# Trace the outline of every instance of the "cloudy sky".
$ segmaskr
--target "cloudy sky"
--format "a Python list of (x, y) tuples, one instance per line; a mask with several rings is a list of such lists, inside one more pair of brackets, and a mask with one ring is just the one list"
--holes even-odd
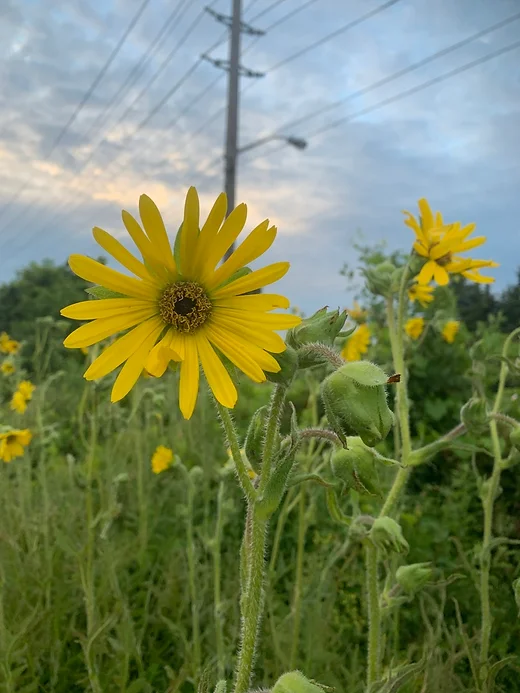
[[(414, 209), (418, 198), (424, 196), (450, 220), (476, 221), (478, 232), (489, 236), (478, 257), (498, 259), (496, 290), (514, 281), (520, 261), (520, 46), (507, 50), (520, 40), (520, 7), (517, 0), (355, 0), (244, 0), (244, 19), (267, 33), (259, 38), (243, 36), (243, 66), (266, 73), (262, 79), (241, 79), (240, 146), (276, 132), (308, 139), (308, 148), (302, 152), (274, 140), (239, 156), (237, 200), (247, 202), (251, 226), (268, 216), (281, 230), (268, 260), (289, 259), (293, 269), (278, 286), (306, 313), (327, 304), (344, 306), (350, 299), (339, 271), (344, 262), (355, 263), (353, 240), (386, 240), (390, 248), (408, 248), (412, 238), (402, 222), (401, 209)], [(145, 191), (156, 200), (173, 232), (178, 227), (185, 192), (192, 183), (198, 187), (205, 211), (223, 187), (222, 157), (225, 123), (226, 74), (198, 57), (221, 40), (210, 56), (226, 60), (225, 28), (202, 9), (209, 0), (149, 0), (122, 47), (86, 101), (85, 96), (144, 2), (137, 0), (1, 0), (0, 13), (0, 281), (8, 280), (28, 262), (49, 257), (62, 262), (71, 251), (99, 255), (89, 230), (96, 224), (122, 237), (121, 207), (135, 213), (139, 195)], [(384, 9), (297, 57), (292, 56), (375, 9)], [(452, 76), (448, 73), (504, 49), (500, 55)], [(222, 14), (230, 11), (231, 0), (216, 0), (211, 7)], [(475, 38), (433, 60), (427, 58), (478, 34)], [(430, 87), (413, 90), (439, 77)]]

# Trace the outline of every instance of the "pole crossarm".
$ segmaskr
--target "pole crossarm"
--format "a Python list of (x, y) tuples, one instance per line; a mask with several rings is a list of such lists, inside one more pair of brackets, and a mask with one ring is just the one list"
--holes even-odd
[[(205, 10), (210, 14), (218, 21), (222, 23), (231, 28), (232, 24), (233, 18), (232, 16), (222, 14), (216, 11), (209, 7), (205, 7)], [(255, 28), (248, 24), (240, 20), (240, 31), (245, 34), (253, 36), (260, 36), (265, 35), (266, 31)]]
[[(208, 61), (216, 67), (223, 69), (229, 72), (230, 68), (230, 61), (225, 59), (216, 59), (211, 57), (206, 54), (202, 54), (201, 57), (204, 60)], [(239, 65), (237, 68), (240, 76), (248, 77), (253, 78), (260, 78), (265, 76), (265, 73), (260, 72), (252, 70), (243, 66)]]

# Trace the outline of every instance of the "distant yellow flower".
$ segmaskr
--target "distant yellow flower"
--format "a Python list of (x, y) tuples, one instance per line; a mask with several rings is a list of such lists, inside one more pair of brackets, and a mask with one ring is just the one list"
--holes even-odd
[(1, 333), (0, 334), (0, 352), (3, 353), (8, 353), (6, 347), (7, 344), (11, 341), (9, 336), (5, 331)]
[(161, 445), (156, 448), (156, 449), (152, 456), (151, 462), (153, 473), (158, 474), (164, 471), (170, 467), (173, 463), (173, 453), (171, 449)]
[(6, 353), (12, 354), (16, 354), (19, 350), (21, 345), (18, 341), (11, 339), (5, 345), (5, 349)]
[(409, 299), (413, 302), (418, 301), (422, 307), (425, 307), (434, 300), (433, 291), (434, 293), (434, 287), (430, 285), (422, 285), (418, 283), (414, 283), (408, 290), (408, 295)]
[(280, 366), (271, 353), (282, 353), (286, 347), (284, 340), (274, 331), (287, 329), (301, 323), (300, 316), (268, 313), (275, 308), (289, 308), (289, 300), (283, 296), (267, 293), (251, 295), (252, 291), (278, 281), (289, 270), (289, 262), (278, 262), (250, 272), (247, 267), (270, 248), (278, 231), (266, 220), (260, 223), (220, 266), (220, 261), (237, 239), (246, 222), (247, 208), (241, 203), (227, 216), (227, 199), (224, 193), (218, 197), (205, 222), (200, 224), (198, 192), (192, 186), (187, 192), (183, 221), (172, 249), (160, 212), (153, 201), (146, 195), (140, 196), (139, 209), (143, 227), (127, 212), (123, 210), (123, 222), (142, 255), (143, 261), (135, 257), (114, 237), (97, 227), (92, 231), (98, 244), (137, 277), (129, 277), (85, 256), (73, 255), (69, 258), (69, 266), (80, 277), (123, 295), (123, 297), (81, 302), (64, 308), (61, 312), (67, 318), (93, 321), (80, 327), (67, 337), (64, 343), (69, 348), (87, 347), (121, 331), (133, 328), (118, 339), (91, 364), (85, 374), (86, 380), (97, 380), (124, 364), (112, 388), (111, 401), (119, 401), (128, 394), (145, 368), (156, 377), (162, 376), (171, 360), (181, 361), (179, 404), (185, 419), (192, 416), (198, 395), (200, 364), (217, 402), (232, 409), (237, 401), (237, 390), (220, 356), (224, 356), (255, 382), (265, 382), (265, 372), (279, 372)]
[(451, 320), (446, 322), (443, 328), (442, 333), (442, 337), (447, 343), (452, 344), (455, 340), (455, 338), (460, 328), (460, 321)]
[(88, 354), (88, 349), (85, 347), (81, 347), (81, 349), (80, 349), (83, 355), (87, 356)]
[(420, 317), (411, 318), (406, 322), (405, 327), (405, 331), (408, 336), (413, 340), (417, 340), (421, 335), (423, 331), (425, 326), (425, 322), (424, 318)]
[(30, 381), (25, 380), (20, 382), (18, 386), (18, 390), (21, 394), (26, 400), (30, 400), (36, 388)]
[(21, 414), (23, 414), (27, 408), (27, 400), (20, 391), (17, 391), (13, 394), (10, 405), (11, 409)]
[(351, 309), (347, 309), (348, 316), (353, 320), (359, 323), (365, 322), (368, 314), (368, 311), (362, 309), (357, 301), (354, 301), (354, 307)]
[(23, 456), (24, 452), (24, 448), (28, 446), (32, 438), (32, 433), (27, 429), (22, 430), (12, 430), (4, 433), (0, 433), (0, 460), (9, 463), (16, 457)]
[(348, 338), (341, 353), (342, 357), (347, 361), (355, 361), (360, 360), (363, 354), (367, 353), (370, 343), (371, 332), (367, 324), (362, 324), (357, 327), (355, 332)]
[(476, 227), (473, 222), (461, 228), (460, 222), (445, 224), (440, 212), (433, 213), (426, 199), (422, 198), (418, 203), (420, 216), (418, 221), (410, 212), (404, 211), (407, 216), (404, 223), (416, 233), (416, 240), (413, 247), (416, 252), (427, 260), (417, 277), (418, 284), (427, 285), (432, 279), (439, 285), (449, 284), (449, 274), (461, 274), (469, 280), (480, 283), (493, 283), (493, 278), (480, 275), (479, 270), (486, 267), (499, 267), (496, 262), (484, 260), (476, 260), (461, 257), (457, 254), (469, 250), (481, 245), (486, 241), (486, 237), (482, 236), (466, 240)]
[[(245, 453), (245, 448), (241, 448), (240, 453), (246, 467), (247, 472), (250, 479), (254, 480), (258, 476), (254, 470), (251, 466), (247, 457)], [(228, 459), (228, 463), (232, 465), (233, 463), (233, 457), (232, 453), (231, 448), (227, 448)]]
[(6, 376), (11, 374), (15, 372), (15, 367), (13, 363), (7, 360), (2, 363), (0, 367), (0, 371)]

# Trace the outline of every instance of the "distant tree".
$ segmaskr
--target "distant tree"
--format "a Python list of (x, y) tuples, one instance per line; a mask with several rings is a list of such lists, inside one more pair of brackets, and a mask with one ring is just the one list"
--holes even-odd
[(500, 299), (497, 299), (491, 292), (489, 285), (476, 284), (468, 281), (462, 277), (458, 277), (451, 285), (457, 301), (458, 314), (461, 320), (472, 333), (476, 330), (478, 322), (487, 322), (488, 315), (495, 315), (500, 309)]
[(504, 316), (503, 330), (508, 333), (520, 325), (520, 267), (517, 271), (517, 280), (515, 284), (505, 289), (500, 297), (499, 309)]

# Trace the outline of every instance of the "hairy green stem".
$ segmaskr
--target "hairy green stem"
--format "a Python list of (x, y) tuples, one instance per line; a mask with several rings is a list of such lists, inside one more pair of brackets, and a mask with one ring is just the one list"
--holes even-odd
[(372, 544), (367, 544), (365, 551), (366, 573), (366, 582), (368, 605), (369, 626), (368, 649), (367, 676), (367, 691), (370, 691), (371, 685), (379, 679), (380, 655), (380, 635), (381, 621), (379, 607), (379, 597), (377, 573), (378, 557), (377, 549)]
[(247, 499), (252, 500), (257, 497), (256, 491), (249, 476), (240, 451), (240, 446), (237, 433), (231, 416), (228, 409), (215, 400), (216, 406), (226, 434), (227, 442), (232, 454), (233, 461), (234, 461), (240, 485)]
[(494, 504), (498, 491), (502, 466), (502, 458), (496, 416), (499, 412), (504, 392), (505, 385), (509, 370), (506, 360), (509, 348), (514, 338), (520, 334), (520, 326), (510, 334), (505, 341), (502, 352), (503, 358), (500, 371), (498, 387), (489, 425), (494, 459), (493, 469), (483, 501), (484, 522), (483, 539), (481, 552), (480, 581), (481, 613), (480, 673), (482, 693), (486, 693), (488, 689), (488, 663), (492, 621), (489, 585), (491, 561), (491, 550)]
[(198, 596), (196, 586), (195, 552), (193, 528), (194, 495), (195, 489), (191, 480), (187, 474), (188, 488), (186, 530), (187, 554), (190, 597), (191, 605), (192, 627), (192, 670), (194, 681), (198, 680), (201, 664), (200, 628), (198, 602)]
[(221, 596), (221, 544), (223, 525), (223, 513), (224, 483), (220, 482), (217, 498), (217, 512), (215, 530), (212, 547), (213, 556), (214, 578), (214, 608), (215, 630), (216, 649), (217, 659), (217, 672), (219, 680), (224, 679), (225, 675), (225, 656), (223, 632), (223, 610)]
[(261, 496), (271, 475), (272, 467), (276, 451), (277, 437), (279, 430), (281, 411), (282, 413), (287, 388), (283, 385), (278, 384), (273, 392), (267, 424), (265, 437), (259, 489), (259, 495)]

